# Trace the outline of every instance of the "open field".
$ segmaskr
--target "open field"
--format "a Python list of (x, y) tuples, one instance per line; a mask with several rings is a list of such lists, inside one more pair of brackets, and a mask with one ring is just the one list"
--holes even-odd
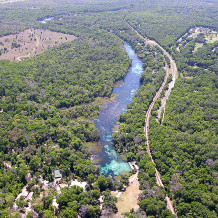
[(218, 33), (213, 33), (211, 34), (205, 35), (205, 39), (207, 40), (207, 43), (215, 43), (213, 42), (218, 41)]
[(71, 41), (75, 39), (75, 36), (67, 34), (60, 33), (54, 32), (47, 30), (35, 29), (29, 29), (31, 30), (26, 30), (17, 34), (10, 35), (6, 36), (0, 38), (0, 59), (7, 59), (13, 61), (19, 61), (29, 57), (32, 57), (45, 51), (46, 50), (59, 45), (65, 42)]
[(203, 43), (196, 43), (196, 45), (194, 49), (194, 52), (198, 50), (198, 48), (202, 47), (203, 45)]
[(129, 185), (126, 189), (126, 191), (121, 194), (119, 194), (117, 195), (114, 193), (111, 194), (117, 196), (118, 200), (118, 201), (116, 205), (118, 209), (117, 217), (121, 217), (121, 214), (125, 212), (130, 212), (131, 209), (138, 210), (139, 208), (138, 201), (138, 197), (141, 192), (141, 190), (139, 190), (139, 186), (140, 186), (138, 179), (138, 171), (136, 174), (132, 175), (129, 179)]
[[(217, 41), (218, 41), (218, 32), (214, 30), (212, 30), (208, 28), (200, 27), (198, 27), (194, 29), (190, 29), (187, 33), (183, 35), (183, 37), (187, 36), (189, 34), (189, 38), (193, 38), (193, 39), (197, 38), (200, 34), (202, 34), (206, 41), (204, 42), (209, 43), (213, 43)], [(199, 43), (197, 41), (193, 52), (195, 52), (200, 48), (204, 46), (203, 42)], [(182, 43), (181, 43), (177, 46), (176, 50), (180, 52), (180, 49), (182, 45)], [(181, 42), (182, 40), (182, 36), (178, 41)], [(190, 33), (191, 32), (191, 35)]]

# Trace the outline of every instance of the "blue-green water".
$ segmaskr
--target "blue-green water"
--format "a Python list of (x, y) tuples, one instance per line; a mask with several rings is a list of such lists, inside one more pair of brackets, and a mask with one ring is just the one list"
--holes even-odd
[(117, 101), (116, 102), (110, 103), (111, 102), (106, 103), (106, 108), (100, 112), (100, 114), (98, 118), (94, 120), (96, 124), (96, 128), (100, 131), (100, 138), (101, 144), (103, 148), (101, 152), (98, 154), (102, 160), (99, 164), (100, 164), (101, 168), (101, 173), (106, 176), (110, 175), (115, 176), (119, 175), (121, 173), (127, 172), (131, 171), (129, 164), (121, 159), (120, 155), (115, 151), (112, 145), (112, 131), (121, 114), (125, 112), (127, 108), (127, 106), (131, 101), (137, 90), (140, 85), (139, 79), (141, 74), (143, 71), (143, 64), (134, 51), (128, 44), (124, 44), (124, 45), (129, 56), (132, 60), (132, 65), (129, 69), (127, 74), (119, 87), (115, 87), (112, 94), (119, 95), (116, 97)]

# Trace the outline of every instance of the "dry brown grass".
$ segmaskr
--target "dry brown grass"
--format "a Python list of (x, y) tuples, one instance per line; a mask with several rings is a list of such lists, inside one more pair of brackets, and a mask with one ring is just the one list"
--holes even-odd
[(118, 209), (118, 213), (116, 215), (119, 217), (121, 217), (121, 214), (125, 212), (130, 212), (131, 209), (138, 210), (139, 208), (138, 201), (138, 197), (141, 192), (139, 189), (138, 173), (137, 173), (130, 177), (129, 182), (130, 180), (130, 184), (126, 189), (126, 191), (119, 196), (118, 199), (117, 205), (116, 205)]
[[(75, 36), (67, 34), (60, 33), (54, 32), (47, 30), (35, 29), (29, 29), (31, 30), (26, 30), (17, 34), (10, 35), (6, 36), (0, 38), (0, 49), (2, 53), (2, 55), (0, 55), (0, 59), (7, 59), (13, 61), (19, 61), (24, 59), (28, 57), (32, 57), (45, 51), (46, 50), (59, 45), (65, 42), (71, 41), (75, 39)], [(21, 45), (17, 48), (11, 48), (12, 44), (12, 42), (14, 42)], [(6, 47), (7, 51), (5, 53), (4, 51)]]

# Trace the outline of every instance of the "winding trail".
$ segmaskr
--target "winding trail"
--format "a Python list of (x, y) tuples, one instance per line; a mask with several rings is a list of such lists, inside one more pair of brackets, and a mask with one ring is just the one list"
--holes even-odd
[[(164, 106), (166, 103), (166, 101), (169, 96), (172, 89), (174, 87), (175, 81), (177, 77), (177, 69), (176, 64), (175, 62), (167, 51), (157, 43), (155, 41), (144, 38), (140, 33), (136, 30), (125, 20), (126, 22), (133, 31), (137, 33), (137, 35), (141, 37), (145, 42), (146, 43), (151, 45), (158, 46), (168, 58), (169, 58), (171, 67), (172, 75), (173, 78), (169, 88), (166, 94), (165, 99)], [(166, 74), (163, 82), (160, 88), (153, 99), (152, 103), (150, 105), (145, 117), (145, 123), (144, 130), (145, 136), (147, 140), (146, 145), (147, 143), (147, 152), (151, 159), (154, 164), (155, 164), (154, 159), (153, 161), (152, 155), (150, 150), (149, 137), (148, 133), (149, 129), (149, 120), (151, 113), (151, 109), (152, 111), (155, 102), (160, 96), (161, 93), (163, 89), (166, 84), (169, 73), (167, 69), (166, 71)], [(177, 216), (174, 209), (173, 205), (169, 197), (166, 194), (167, 207), (171, 212), (173, 214), (176, 216)], [(155, 166), (156, 176), (156, 181), (159, 186), (164, 187), (163, 183), (162, 182), (160, 174), (156, 168)]]

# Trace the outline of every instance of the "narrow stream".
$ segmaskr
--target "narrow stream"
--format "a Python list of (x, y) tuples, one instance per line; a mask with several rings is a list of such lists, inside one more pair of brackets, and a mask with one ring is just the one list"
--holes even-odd
[(106, 103), (106, 108), (101, 111), (99, 117), (94, 120), (97, 128), (100, 132), (100, 138), (101, 144), (103, 148), (98, 154), (101, 159), (100, 163), (101, 169), (101, 173), (106, 176), (110, 175), (115, 176), (119, 175), (121, 173), (127, 172), (131, 171), (129, 164), (121, 159), (120, 155), (115, 151), (112, 145), (112, 131), (118, 120), (120, 115), (126, 111), (128, 105), (137, 91), (140, 84), (139, 80), (140, 76), (143, 71), (142, 62), (138, 57), (134, 51), (129, 45), (125, 43), (124, 45), (129, 56), (132, 60), (132, 65), (129, 69), (127, 74), (124, 79), (121, 83), (119, 87), (115, 87), (112, 94), (116, 94), (116, 102), (111, 103), (109, 102)]

